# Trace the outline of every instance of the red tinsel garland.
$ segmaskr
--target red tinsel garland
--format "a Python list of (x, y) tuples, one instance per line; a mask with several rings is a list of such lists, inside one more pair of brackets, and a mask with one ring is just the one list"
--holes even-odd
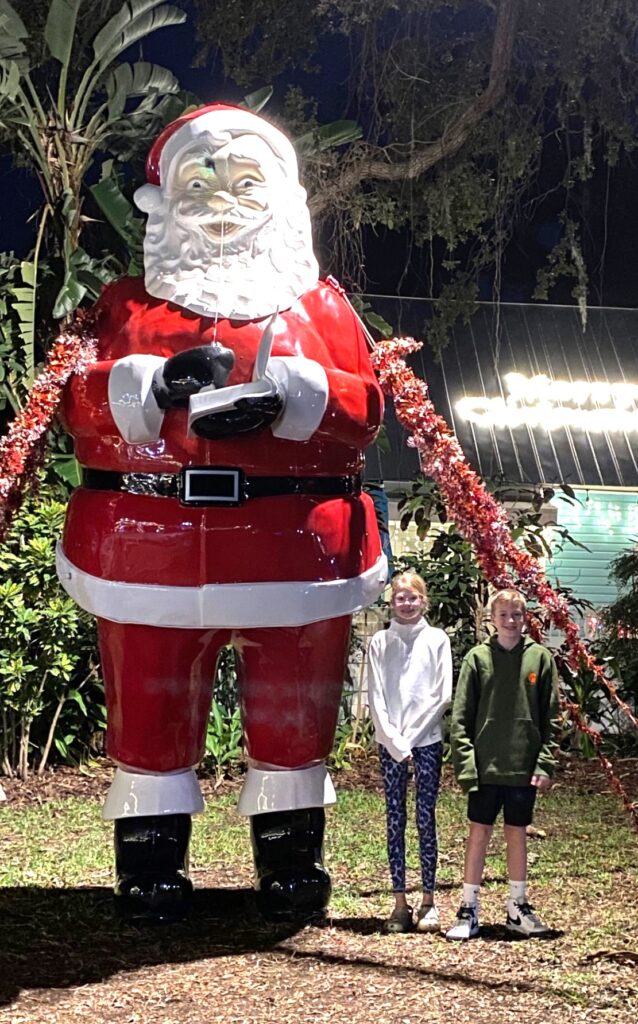
[(64, 385), (74, 372), (81, 372), (97, 357), (97, 343), (91, 332), (92, 318), (88, 313), (78, 313), (73, 326), (60, 333), (48, 355), (43, 369), (37, 378), (30, 392), (25, 407), (10, 424), (7, 435), (0, 440), (0, 540), (5, 536), (12, 517), (18, 509), (27, 486), (34, 484), (38, 469), (42, 466), (46, 452), (46, 434), (52, 423), (60, 402)]
[[(403, 361), (405, 356), (421, 347), (414, 339), (393, 339), (380, 342), (373, 351), (372, 360), (384, 390), (393, 396), (398, 420), (412, 433), (412, 442), (419, 450), (424, 472), (436, 481), (452, 511), (459, 530), (473, 545), (486, 576), (493, 585), (500, 588), (515, 584), (529, 597), (535, 598), (548, 613), (551, 621), (566, 634), (567, 661), (576, 672), (586, 664), (637, 728), (638, 722), (581, 642), (576, 624), (571, 620), (567, 603), (549, 584), (536, 560), (516, 546), (511, 538), (506, 512), (493, 498), (467, 463), (460, 447), (443, 418), (437, 415), (428, 396), (427, 384), (416, 377)], [(60, 334), (49, 354), (44, 368), (34, 384), (25, 407), (11, 423), (8, 433), (0, 442), (0, 539), (4, 536), (27, 485), (33, 482), (46, 453), (46, 435), (60, 403), (63, 387), (73, 372), (80, 372), (96, 359), (97, 347), (91, 332), (92, 320), (89, 314), (79, 314), (73, 326)], [(579, 729), (590, 737), (612, 788), (620, 795), (638, 830), (638, 808), (632, 803), (608, 760), (600, 751), (600, 736), (587, 725), (578, 706), (563, 698), (563, 705)], [(509, 565), (515, 570), (515, 582), (508, 570)]]
[[(427, 384), (415, 376), (404, 361), (405, 357), (420, 348), (421, 344), (410, 338), (396, 339), (379, 341), (372, 353), (372, 362), (384, 391), (392, 396), (398, 421), (412, 434), (411, 442), (419, 451), (423, 472), (436, 482), (460, 532), (473, 546), (486, 578), (498, 589), (515, 586), (544, 609), (552, 623), (565, 634), (566, 662), (577, 672), (584, 667), (590, 670), (636, 728), (638, 721), (628, 706), (619, 696), (613, 682), (609, 680), (582, 643), (576, 623), (572, 621), (567, 601), (552, 588), (537, 560), (517, 546), (511, 537), (506, 510), (489, 494), (478, 476), (467, 463), (461, 447), (443, 418), (437, 414), (429, 397)], [(638, 831), (638, 808), (630, 799), (608, 760), (600, 751), (600, 736), (587, 725), (578, 706), (563, 699), (563, 705), (579, 730), (590, 737), (612, 788), (620, 795), (626, 808), (632, 816), (633, 825)]]

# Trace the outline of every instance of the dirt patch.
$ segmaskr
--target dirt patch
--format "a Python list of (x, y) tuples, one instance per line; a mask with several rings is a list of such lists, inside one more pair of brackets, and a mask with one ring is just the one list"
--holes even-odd
[[(576, 955), (568, 932), (592, 926), (586, 915), (577, 920), (578, 901), (567, 894), (557, 929), (549, 941), (517, 942), (508, 937), (502, 924), (485, 924), (481, 939), (465, 945), (447, 943), (442, 936), (382, 936), (378, 917), (333, 917), (302, 929), (267, 927), (256, 915), (249, 889), (216, 889), (212, 872), (196, 895), (191, 921), (165, 929), (138, 930), (119, 924), (112, 916), (106, 889), (46, 890), (10, 890), (0, 894), (0, 908), (4, 924), (0, 1020), (12, 1024), (242, 1024), (307, 1024), (311, 1022), (407, 1024), (453, 1020), (461, 1024), (518, 1024), (522, 1018), (556, 1024), (594, 1021), (598, 1024), (634, 1024), (638, 976), (621, 938), (615, 953), (586, 961)], [(485, 922), (502, 919), (502, 907), (488, 896), (484, 908)], [(451, 910), (450, 895), (442, 893), (441, 902), (446, 918)]]
[[(589, 760), (563, 755), (560, 759), (554, 785), (577, 789), (583, 792), (599, 794), (609, 793), (611, 789), (607, 776), (598, 758)], [(611, 756), (614, 773), (624, 788), (630, 800), (638, 803), (638, 758), (632, 757), (620, 758), (616, 760)]]
[[(196, 889), (191, 920), (169, 928), (142, 929), (124, 925), (114, 917), (106, 870), (73, 887), (57, 887), (48, 881), (0, 889), (0, 1024), (312, 1024), (441, 1024), (520, 1024), (521, 1018), (551, 1024), (634, 1024), (638, 993), (638, 963), (632, 901), (636, 882), (632, 859), (605, 852), (595, 870), (573, 868), (582, 838), (572, 835), (560, 876), (533, 886), (542, 914), (555, 927), (548, 941), (515, 941), (504, 929), (504, 878), (483, 888), (481, 939), (467, 944), (450, 944), (441, 936), (382, 936), (382, 916), (389, 904), (385, 864), (376, 880), (338, 862), (332, 870), (334, 884), (348, 895), (352, 908), (305, 927), (268, 927), (256, 912), (249, 858), (231, 855), (196, 866)], [(24, 783), (6, 780), (10, 808), (73, 796), (101, 801), (112, 777), (112, 765), (103, 760), (84, 772), (63, 768)], [(437, 896), (443, 922), (450, 923), (458, 905), (464, 833), (454, 828), (442, 844), (441, 858), (452, 870)], [(563, 758), (555, 786), (587, 793), (608, 793), (608, 783), (598, 763)], [(380, 791), (377, 758), (357, 760), (351, 770), (335, 773), (338, 787)], [(624, 759), (615, 765), (625, 787), (638, 799), (638, 759)], [(203, 777), (206, 798), (240, 789), (242, 777), (221, 780)], [(537, 830), (536, 846), (564, 828), (559, 818), (546, 833)], [(453, 785), (450, 769), (446, 766), (444, 787)], [(636, 839), (627, 828), (626, 850)], [(614, 921), (613, 929), (600, 929), (605, 921)]]

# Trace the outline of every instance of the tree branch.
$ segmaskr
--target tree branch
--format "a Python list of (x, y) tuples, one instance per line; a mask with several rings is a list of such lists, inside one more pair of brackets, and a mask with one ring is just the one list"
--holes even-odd
[(499, 102), (504, 94), (510, 70), (521, 0), (499, 0), (492, 48), (489, 79), (485, 90), (475, 99), (447, 126), (438, 140), (413, 152), (408, 160), (394, 162), (379, 157), (380, 150), (368, 147), (363, 154), (345, 167), (341, 174), (309, 199), (310, 214), (318, 215), (350, 194), (364, 181), (404, 181), (420, 177), (443, 159), (456, 153), (464, 144), (477, 125)]

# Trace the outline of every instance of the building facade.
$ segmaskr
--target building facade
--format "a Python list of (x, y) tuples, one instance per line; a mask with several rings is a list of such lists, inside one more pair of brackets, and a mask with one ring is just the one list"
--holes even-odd
[[(523, 487), (546, 485), (556, 493), (544, 511), (547, 521), (570, 534), (580, 545), (554, 544), (554, 555), (545, 565), (550, 578), (599, 607), (616, 599), (616, 587), (609, 577), (610, 564), (619, 553), (638, 543), (638, 310), (588, 308), (585, 325), (577, 308), (542, 305), (481, 304), (468, 323), (458, 325), (438, 361), (426, 344), (410, 360), (413, 370), (428, 383), (433, 404), (455, 432), (471, 465), (484, 479), (498, 478)], [(368, 456), (368, 477), (383, 479), (390, 501), (391, 535), (396, 545), (399, 534), (395, 498), (419, 472), (418, 456), (389, 409), (387, 419), (389, 451), (376, 450)], [(432, 310), (428, 301), (366, 296), (373, 309), (386, 318), (397, 335), (426, 338)]]

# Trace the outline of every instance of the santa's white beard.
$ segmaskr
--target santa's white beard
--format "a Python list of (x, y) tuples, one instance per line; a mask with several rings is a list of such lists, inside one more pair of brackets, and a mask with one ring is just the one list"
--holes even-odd
[(144, 244), (145, 284), (150, 295), (173, 302), (203, 316), (245, 320), (257, 319), (289, 308), (303, 293), (316, 284), (318, 277), (318, 266), (311, 247), (310, 232), (288, 222), (284, 225), (272, 218), (256, 230), (251, 237), (231, 237), (218, 243), (207, 236), (203, 229), (195, 225), (186, 225), (175, 216), (167, 204), (153, 210), (149, 217)]

